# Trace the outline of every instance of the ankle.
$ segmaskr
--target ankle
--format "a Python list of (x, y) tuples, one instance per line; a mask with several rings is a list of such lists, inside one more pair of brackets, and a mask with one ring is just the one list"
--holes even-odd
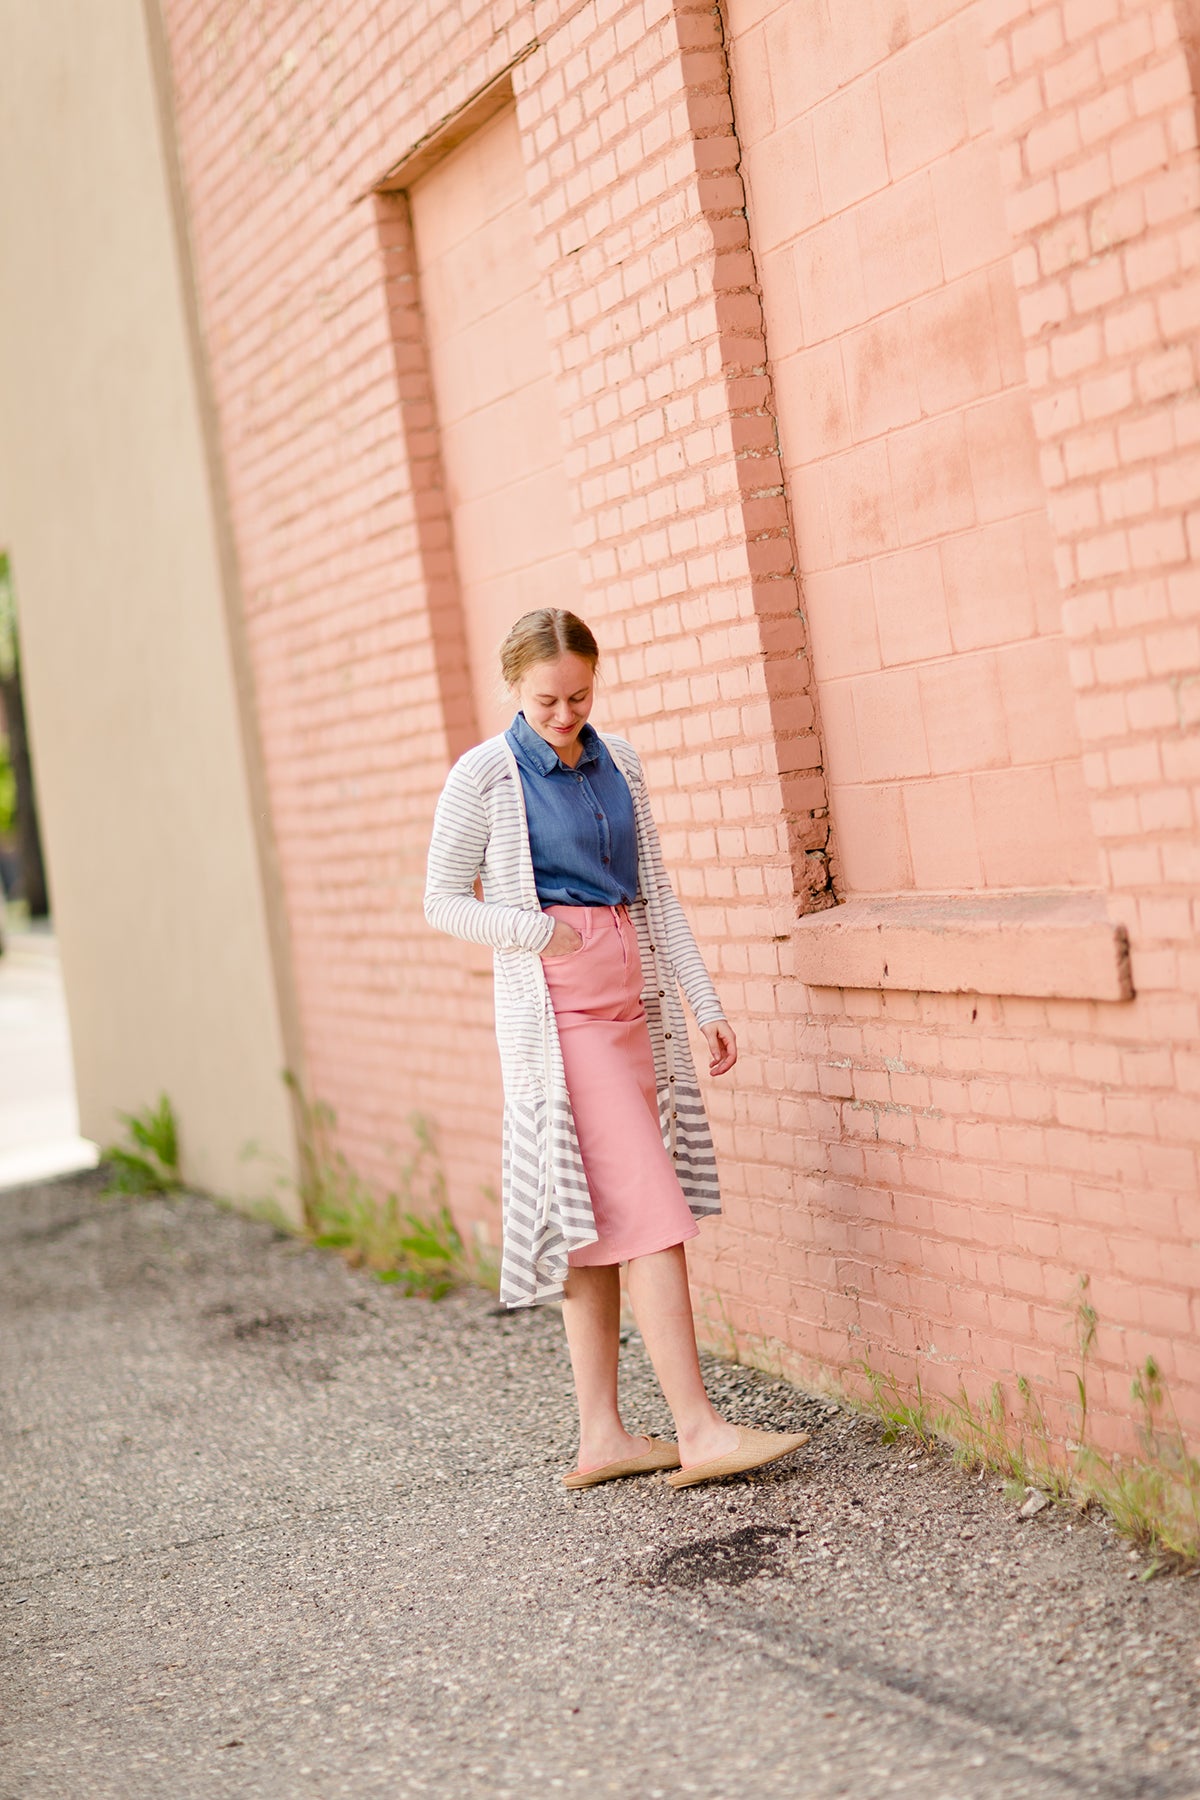
[(702, 1463), (727, 1454), (736, 1448), (739, 1442), (738, 1428), (714, 1412), (712, 1419), (701, 1427), (686, 1433), (679, 1431), (678, 1446), (682, 1464), (686, 1467), (698, 1463)]
[(584, 1471), (638, 1452), (644, 1448), (644, 1440), (628, 1432), (621, 1422), (617, 1421), (606, 1428), (590, 1427), (587, 1432), (580, 1431), (577, 1466)]
[(722, 1416), (705, 1397), (700, 1403), (672, 1413), (678, 1439), (704, 1434), (724, 1426), (725, 1422)]

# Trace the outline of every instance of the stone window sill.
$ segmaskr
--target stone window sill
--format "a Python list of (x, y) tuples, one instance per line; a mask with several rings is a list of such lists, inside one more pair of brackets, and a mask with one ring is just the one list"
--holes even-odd
[(809, 986), (1121, 1001), (1133, 996), (1126, 928), (1110, 922), (1100, 895), (1083, 893), (1031, 893), (1014, 895), (969, 894), (850, 900), (832, 909), (800, 918), (795, 935), (796, 973)]

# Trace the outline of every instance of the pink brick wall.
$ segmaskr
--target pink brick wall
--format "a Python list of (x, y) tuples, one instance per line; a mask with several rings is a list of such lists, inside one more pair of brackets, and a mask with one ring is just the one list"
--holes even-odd
[[(423, 926), (419, 897), (430, 814), (447, 762), (473, 731), (458, 575), (406, 200), (370, 194), (413, 145), (515, 59), (512, 77), (583, 607), (608, 650), (606, 712), (644, 751), (669, 857), (743, 1043), (737, 1076), (711, 1097), (728, 1202), (693, 1262), (711, 1331), (799, 1372), (871, 1361), (939, 1388), (1025, 1374), (1056, 1384), (1070, 1358), (1069, 1298), (1083, 1272), (1102, 1317), (1095, 1401), (1111, 1432), (1129, 1412), (1128, 1365), (1153, 1349), (1187, 1418), (1200, 1423), (1196, 838), (1195, 450), (1196, 181), (1193, 91), (1170, 5), (866, 4), (733, 0), (728, 21), (687, 0), (340, 5), (325, 16), (167, 0), (181, 144), (313, 1086), (338, 1109), (347, 1154), (382, 1183), (415, 1108), (439, 1121), (460, 1216), (488, 1217), (481, 1185), (496, 1178), (498, 1092), (485, 967)], [(796, 919), (862, 888), (962, 889), (1097, 883), (1132, 934), (1137, 999), (1127, 1004), (805, 987), (794, 974)], [(892, 873), (869, 864), (884, 803), (897, 821)], [(900, 770), (888, 757), (915, 721), (925, 758)], [(827, 768), (843, 865), (829, 863)]]

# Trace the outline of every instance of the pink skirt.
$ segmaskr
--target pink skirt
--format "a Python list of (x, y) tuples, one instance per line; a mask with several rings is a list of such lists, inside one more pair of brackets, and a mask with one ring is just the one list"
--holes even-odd
[(699, 1233), (664, 1142), (660, 1126), (652, 1051), (642, 999), (643, 974), (636, 931), (625, 907), (549, 905), (545, 912), (574, 926), (584, 939), (579, 950), (542, 960), (560, 1038), (567, 1087), (599, 1240), (569, 1254), (570, 1266), (612, 1265), (674, 1246)]

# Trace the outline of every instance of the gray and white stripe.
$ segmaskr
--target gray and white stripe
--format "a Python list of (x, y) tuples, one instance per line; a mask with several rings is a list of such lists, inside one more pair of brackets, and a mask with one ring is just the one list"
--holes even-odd
[[(597, 1234), (567, 1091), (555, 1018), (540, 957), (554, 930), (537, 897), (520, 776), (511, 748), (502, 734), (471, 749), (452, 767), (437, 806), (428, 860), (424, 915), (433, 928), (494, 949), (495, 1014), (504, 1088), (501, 1299), (512, 1307), (561, 1296), (569, 1251), (595, 1241)], [(680, 987), (701, 1026), (723, 1017), (723, 1010), (665, 868), (638, 755), (624, 739), (605, 735), (604, 740), (632, 791), (638, 852), (640, 896), (630, 910), (638, 935), (643, 971), (643, 996), (654, 1057), (660, 1124), (691, 1210), (697, 1218), (721, 1211), (715, 1154), (688, 1041)]]

